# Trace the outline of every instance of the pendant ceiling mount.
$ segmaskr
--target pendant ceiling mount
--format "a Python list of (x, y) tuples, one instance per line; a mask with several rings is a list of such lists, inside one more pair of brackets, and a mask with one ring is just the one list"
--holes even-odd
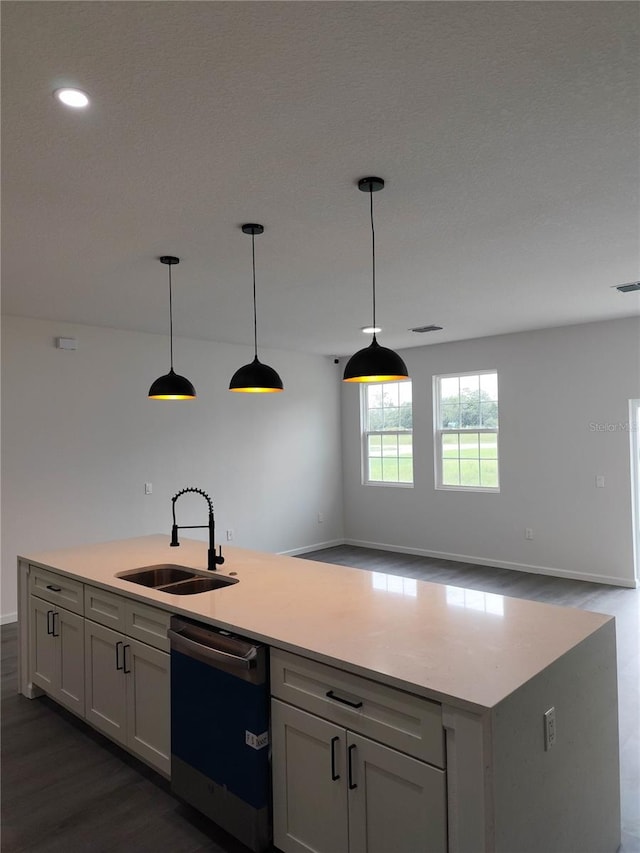
[(378, 177), (367, 177), (359, 180), (358, 183), (358, 187), (360, 191), (369, 193), (381, 191), (385, 185), (384, 180)]
[(260, 235), (264, 233), (264, 228), (261, 224), (249, 223), (241, 225), (241, 229), (245, 234), (253, 236)]
[(245, 223), (240, 227), (243, 233), (251, 236), (252, 240), (253, 299), (254, 327), (254, 357), (253, 361), (241, 367), (235, 372), (230, 381), (229, 390), (234, 392), (249, 393), (274, 393), (283, 391), (283, 383), (276, 370), (258, 360), (257, 333), (256, 286), (255, 263), (255, 237), (264, 233), (264, 228), (261, 224), (253, 223)]
[[(392, 350), (381, 346), (378, 342), (374, 331), (371, 344), (367, 347), (356, 352), (348, 361), (343, 376), (343, 381), (355, 383), (396, 381), (408, 378), (408, 371), (402, 358)], [(369, 194), (370, 200), (370, 216), (372, 240), (372, 322), (371, 327), (376, 329), (376, 278), (375, 235), (373, 207), (373, 193), (380, 191), (384, 188), (384, 179), (377, 177), (365, 177), (358, 180), (358, 189)]]
[(172, 307), (172, 287), (171, 266), (179, 264), (179, 258), (174, 256), (166, 255), (160, 257), (159, 261), (169, 267), (169, 297), (170, 319), (170, 372), (155, 380), (149, 390), (148, 395), (149, 399), (172, 400), (187, 400), (196, 398), (195, 388), (187, 378), (175, 373), (173, 365), (173, 330)]

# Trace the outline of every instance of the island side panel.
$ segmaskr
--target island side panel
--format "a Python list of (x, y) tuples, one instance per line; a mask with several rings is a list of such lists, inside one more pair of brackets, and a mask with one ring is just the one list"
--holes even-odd
[(448, 853), (489, 853), (493, 848), (493, 810), (488, 759), (491, 753), (491, 713), (478, 714), (445, 704), (442, 708), (442, 717), (446, 740), (447, 770), (448, 838)]
[[(612, 617), (608, 622), (498, 705), (492, 713), (492, 768), (495, 817), (495, 853), (533, 853), (574, 850), (584, 853), (615, 853), (620, 843), (620, 789), (615, 621)], [(556, 743), (545, 751), (544, 712), (555, 707)]]
[(29, 575), (30, 567), (27, 561), (18, 559), (17, 568), (18, 604), (18, 639), (17, 658), (18, 692), (30, 699), (43, 695), (43, 691), (32, 683), (29, 662)]

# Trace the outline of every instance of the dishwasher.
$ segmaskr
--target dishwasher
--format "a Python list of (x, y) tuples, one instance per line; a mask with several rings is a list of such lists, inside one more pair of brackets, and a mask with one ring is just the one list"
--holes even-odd
[(177, 797), (200, 811), (256, 853), (262, 853), (271, 847), (271, 817), (269, 736), (268, 648), (236, 636), (179, 616), (172, 616), (169, 634), (171, 645), (171, 790)]

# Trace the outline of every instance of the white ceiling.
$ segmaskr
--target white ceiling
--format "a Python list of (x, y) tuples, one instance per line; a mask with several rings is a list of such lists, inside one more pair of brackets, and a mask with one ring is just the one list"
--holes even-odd
[[(259, 339), (263, 346), (346, 355), (368, 342), (358, 329), (371, 321), (369, 198), (356, 189), (357, 178), (379, 174), (388, 184), (375, 198), (380, 342), (402, 347), (630, 315), (640, 311), (639, 294), (621, 295), (611, 286), (639, 278), (638, 254), (639, 4), (617, 2), (16, 2), (3, 1), (3, 311), (13, 314), (164, 333), (168, 332), (167, 271), (156, 257), (174, 253), (182, 259), (174, 274), (175, 334), (236, 343), (252, 343), (250, 239), (238, 227), (247, 220), (265, 224), (265, 235), (256, 239)], [(89, 91), (93, 103), (84, 113), (65, 109), (52, 98), (53, 89), (69, 83)], [(420, 337), (407, 329), (432, 322), (445, 330)]]

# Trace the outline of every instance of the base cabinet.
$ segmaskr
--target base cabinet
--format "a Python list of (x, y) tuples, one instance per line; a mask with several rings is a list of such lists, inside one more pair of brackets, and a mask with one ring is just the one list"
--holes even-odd
[(353, 733), (347, 732), (347, 769), (351, 779), (349, 795), (349, 853), (386, 853), (391, 850), (401, 853), (445, 853), (447, 848), (446, 805), (446, 780), (444, 771)]
[(274, 844), (286, 853), (398, 853), (445, 853), (447, 846), (446, 810), (446, 783), (444, 771), (276, 699), (272, 699)]
[(345, 765), (345, 729), (272, 698), (271, 708), (272, 768), (274, 824), (274, 845), (286, 853), (347, 853), (349, 836), (347, 779)]
[(41, 688), (54, 699), (78, 715), (84, 716), (85, 704), (84, 663), (84, 620), (82, 616), (31, 594), (29, 608), (30, 652), (30, 671), (33, 684)]
[(90, 620), (85, 620), (85, 640), (86, 720), (166, 775), (170, 774), (170, 658), (169, 654)]

